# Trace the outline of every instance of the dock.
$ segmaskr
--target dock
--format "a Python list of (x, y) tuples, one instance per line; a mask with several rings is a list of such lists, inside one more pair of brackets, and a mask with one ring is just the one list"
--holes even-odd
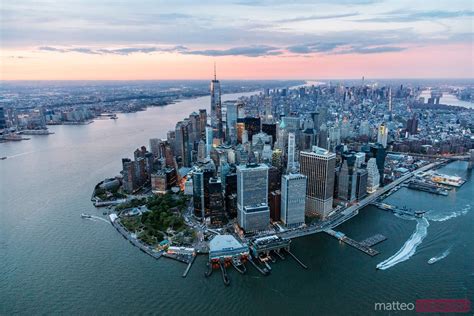
[(373, 236), (366, 239), (359, 243), (361, 244), (368, 247), (371, 247), (377, 244), (386, 240), (388, 238), (383, 235), (379, 234), (377, 234)]
[[(324, 232), (355, 248), (363, 252), (372, 257), (380, 253), (376, 250), (367, 245), (360, 242), (358, 242), (346, 236), (344, 233), (335, 231), (331, 229), (326, 229)], [(374, 239), (375, 241), (379, 239), (374, 236), (369, 239), (375, 238)]]
[(292, 253), (288, 250), (285, 250), (295, 261), (305, 269), (308, 269), (308, 267), (301, 261)]
[(197, 255), (194, 255), (191, 260), (188, 264), (188, 265), (184, 272), (182, 276), (184, 278), (186, 277), (191, 267), (195, 260), (196, 256)]

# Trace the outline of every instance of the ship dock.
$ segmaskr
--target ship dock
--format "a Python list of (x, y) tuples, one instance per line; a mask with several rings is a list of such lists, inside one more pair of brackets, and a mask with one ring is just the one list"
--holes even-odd
[(356, 241), (346, 236), (344, 233), (332, 230), (333, 229), (325, 229), (324, 232), (351, 246), (363, 252), (372, 257), (380, 253), (371, 247), (372, 246), (381, 242), (387, 239), (385, 236), (379, 234), (366, 239), (361, 242)]

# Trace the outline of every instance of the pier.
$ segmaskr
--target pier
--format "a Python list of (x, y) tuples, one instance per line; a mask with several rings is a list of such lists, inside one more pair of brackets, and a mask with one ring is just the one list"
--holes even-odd
[(300, 260), (292, 253), (288, 250), (285, 250), (297, 263), (305, 269), (308, 269), (308, 267)]
[(361, 244), (368, 247), (371, 247), (377, 244), (386, 240), (388, 238), (383, 235), (379, 234), (377, 234), (373, 236), (366, 239), (359, 243)]
[(266, 276), (270, 274), (270, 273), (266, 268), (262, 269), (258, 264), (254, 262), (253, 258), (250, 258), (249, 261), (262, 275)]
[(191, 267), (195, 260), (196, 256), (197, 255), (194, 255), (191, 260), (188, 264), (188, 265), (184, 272), (182, 276), (184, 278), (186, 277)]
[(346, 236), (344, 233), (335, 231), (331, 229), (326, 229), (324, 232), (353, 247), (365, 253), (370, 256), (374, 256), (378, 254), (379, 254), (379, 252), (369, 246), (367, 246), (367, 242), (373, 242), (377, 241), (377, 243), (378, 243), (386, 239), (384, 236), (380, 235), (381, 236), (385, 238), (385, 239), (378, 241), (382, 237), (377, 237), (377, 235), (373, 236), (368, 239), (364, 240), (364, 242), (358, 242)]

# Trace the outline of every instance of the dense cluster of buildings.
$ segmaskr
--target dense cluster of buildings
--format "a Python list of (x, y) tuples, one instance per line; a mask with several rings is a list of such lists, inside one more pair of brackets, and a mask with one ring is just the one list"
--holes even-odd
[[(123, 190), (127, 193), (135, 193), (150, 187), (154, 193), (163, 193), (169, 190), (181, 191), (193, 196), (194, 215), (210, 226), (221, 226), (234, 219), (246, 233), (266, 230), (271, 223), (277, 222), (287, 227), (297, 227), (303, 225), (308, 217), (327, 218), (336, 210), (361, 200), (412, 167), (412, 163), (398, 159), (396, 154), (387, 155), (390, 150), (399, 150), (400, 145), (412, 141), (432, 128), (412, 107), (416, 106), (419, 91), (402, 86), (398, 89), (366, 85), (347, 87), (340, 85), (306, 86), (295, 89), (266, 89), (258, 95), (233, 101), (222, 102), (220, 82), (215, 76), (211, 83), (211, 96), (210, 113), (203, 108), (176, 123), (175, 129), (168, 132), (166, 139), (150, 139), (149, 151), (144, 147), (135, 151), (134, 160), (122, 159)], [(465, 152), (472, 147), (472, 134), (467, 126), (463, 131), (465, 138)]]

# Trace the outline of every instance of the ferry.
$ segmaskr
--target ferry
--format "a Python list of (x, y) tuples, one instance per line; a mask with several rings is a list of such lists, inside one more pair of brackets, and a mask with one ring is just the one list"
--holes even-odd
[(461, 187), (465, 182), (465, 180), (460, 177), (456, 176), (452, 176), (440, 174), (433, 174), (430, 180), (436, 183), (457, 187)]
[(83, 218), (91, 218), (92, 216), (88, 214), (82, 213), (81, 216)]

